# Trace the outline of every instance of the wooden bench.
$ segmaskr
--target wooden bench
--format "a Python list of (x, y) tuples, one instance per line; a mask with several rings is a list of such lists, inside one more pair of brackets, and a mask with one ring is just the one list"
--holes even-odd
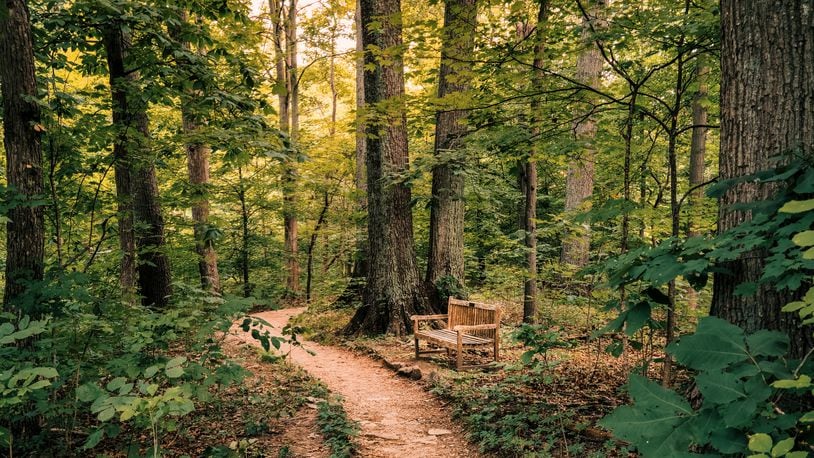
[[(493, 349), (495, 362), (499, 357), (499, 336), (500, 310), (498, 306), (456, 299), (449, 298), (447, 314), (427, 315), (412, 315), (414, 333), (416, 358), (423, 354), (436, 353), (444, 351), (449, 355), (451, 350), (456, 351), (456, 370), (467, 368), (480, 367), (483, 365), (463, 366), (463, 351), (467, 349), (476, 349), (489, 348)], [(446, 328), (440, 329), (420, 329), (419, 324), (423, 321), (433, 320), (446, 320)], [(419, 339), (443, 348), (439, 349), (419, 351)]]

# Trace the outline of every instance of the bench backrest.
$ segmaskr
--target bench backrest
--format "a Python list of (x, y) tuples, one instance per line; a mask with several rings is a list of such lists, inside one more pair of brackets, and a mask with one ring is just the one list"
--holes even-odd
[[(448, 304), (448, 328), (453, 330), (456, 325), (468, 325), (497, 324), (500, 318), (500, 310), (498, 306), (489, 304), (451, 298), (450, 296)], [(466, 333), (486, 338), (495, 338), (495, 330), (478, 330), (476, 331), (469, 331)]]

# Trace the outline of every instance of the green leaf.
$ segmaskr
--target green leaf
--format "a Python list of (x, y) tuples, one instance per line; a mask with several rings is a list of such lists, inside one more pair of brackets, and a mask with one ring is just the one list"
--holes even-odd
[(733, 292), (734, 295), (739, 296), (752, 296), (756, 293), (758, 285), (754, 282), (745, 282), (736, 286)]
[(780, 441), (771, 449), (771, 453), (772, 457), (780, 457), (786, 454), (791, 451), (794, 446), (795, 442), (793, 436), (788, 438)]
[(814, 411), (810, 411), (806, 413), (798, 420), (801, 422), (805, 423), (809, 423), (814, 422)]
[(758, 401), (750, 397), (748, 397), (720, 407), (725, 426), (736, 428), (749, 424), (757, 411), (758, 405)]
[(177, 366), (165, 370), (165, 372), (168, 378), (178, 378), (184, 375), (184, 371), (183, 367)]
[(632, 336), (637, 332), (650, 320), (651, 314), (651, 307), (649, 303), (643, 301), (636, 304), (628, 310), (627, 317), (627, 327), (625, 328), (625, 332), (628, 336)]
[(126, 383), (127, 379), (123, 377), (119, 377), (112, 379), (106, 386), (107, 390), (109, 391), (113, 391), (117, 390), (121, 387)]
[(106, 408), (100, 412), (99, 412), (97, 417), (99, 421), (104, 422), (108, 421), (113, 418), (116, 412), (115, 407), (114, 409), (111, 405), (110, 407)]
[(810, 200), (796, 201), (790, 201), (785, 204), (780, 208), (779, 212), (784, 213), (801, 213), (811, 211), (814, 207), (814, 199), (808, 199)]
[(727, 404), (738, 399), (746, 398), (746, 394), (743, 387), (743, 382), (731, 376), (731, 374), (726, 373), (720, 372), (704, 372), (695, 377), (696, 383), (701, 393), (706, 401), (716, 404)]
[(99, 428), (89, 435), (82, 447), (83, 449), (88, 450), (94, 448), (104, 438), (105, 434), (105, 428)]
[(806, 306), (807, 304), (806, 302), (800, 301), (796, 301), (786, 304), (781, 310), (784, 312), (794, 312)]
[(773, 442), (771, 437), (767, 434), (763, 433), (757, 433), (749, 436), (748, 449), (755, 452), (768, 453), (772, 450), (772, 446)]
[(179, 366), (185, 362), (186, 362), (187, 358), (183, 356), (179, 356), (172, 359), (167, 362), (165, 366), (168, 370), (174, 367)]
[(749, 356), (745, 347), (743, 330), (719, 318), (707, 317), (700, 320), (695, 334), (685, 336), (677, 341), (670, 344), (667, 348), (668, 353), (673, 354), (678, 362), (697, 370), (722, 370), (731, 364), (747, 360)]
[(634, 401), (638, 406), (646, 409), (663, 410), (675, 413), (681, 413), (692, 416), (693, 412), (688, 402), (682, 397), (673, 391), (663, 387), (659, 384), (648, 379), (642, 376), (634, 374), (630, 376), (628, 387), (630, 395)]
[(149, 367), (144, 370), (144, 374), (145, 378), (150, 378), (154, 376), (160, 369), (159, 365), (154, 365)]
[(14, 330), (14, 326), (10, 323), (7, 322), (0, 324), (0, 337), (2, 337), (10, 334), (15, 331)]
[(775, 331), (765, 330), (759, 330), (746, 338), (749, 351), (753, 356), (783, 356), (788, 352), (789, 346), (789, 337), (787, 334)]
[(811, 387), (812, 380), (810, 376), (803, 374), (798, 378), (794, 380), (789, 379), (785, 380), (778, 380), (772, 383), (772, 386), (776, 388), (787, 389), (802, 389)]
[(814, 230), (806, 230), (795, 235), (791, 240), (797, 245), (803, 247), (807, 247), (814, 246)]
[(744, 436), (742, 432), (736, 429), (730, 428), (722, 428), (718, 427), (710, 436), (710, 443), (719, 451), (726, 454), (732, 454), (744, 452), (747, 444)]
[(794, 452), (790, 452), (785, 455), (786, 458), (805, 458), (809, 457), (809, 453), (805, 451), (792, 451)]

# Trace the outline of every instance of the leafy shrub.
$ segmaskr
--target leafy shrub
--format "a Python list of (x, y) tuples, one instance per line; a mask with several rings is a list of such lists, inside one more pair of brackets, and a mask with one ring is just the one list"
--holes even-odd
[(349, 419), (340, 402), (334, 402), (326, 400), (318, 403), (318, 411), (317, 422), (324, 438), (331, 450), (331, 458), (347, 458), (355, 455), (358, 450), (354, 438), (359, 433), (359, 425)]
[[(751, 448), (746, 437), (752, 432), (775, 438), (779, 443), (793, 439), (795, 428), (803, 413), (799, 403), (784, 402), (786, 380), (794, 379), (799, 362), (785, 358), (789, 348), (789, 338), (783, 333), (765, 330), (746, 335), (742, 329), (718, 318), (708, 317), (701, 320), (695, 334), (684, 336), (666, 349), (678, 362), (697, 372), (693, 380), (704, 400), (699, 408), (693, 408), (683, 396), (639, 375), (631, 375), (628, 387), (634, 405), (619, 407), (599, 423), (618, 437), (634, 444), (643, 456), (677, 456), (711, 448), (720, 454), (746, 454), (766, 447)], [(786, 455), (791, 448), (779, 456), (806, 456), (798, 454)], [(795, 395), (802, 394), (801, 390), (796, 390)]]

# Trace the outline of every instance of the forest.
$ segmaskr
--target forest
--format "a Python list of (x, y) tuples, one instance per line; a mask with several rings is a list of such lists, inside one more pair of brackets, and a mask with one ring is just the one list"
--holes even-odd
[(0, 259), (3, 293), (0, 314), (0, 456), (219, 457), (636, 457), (731, 456), (804, 458), (814, 451), (814, 0), (6, 0), (0, 3), (0, 87), (4, 167), (0, 168)]

